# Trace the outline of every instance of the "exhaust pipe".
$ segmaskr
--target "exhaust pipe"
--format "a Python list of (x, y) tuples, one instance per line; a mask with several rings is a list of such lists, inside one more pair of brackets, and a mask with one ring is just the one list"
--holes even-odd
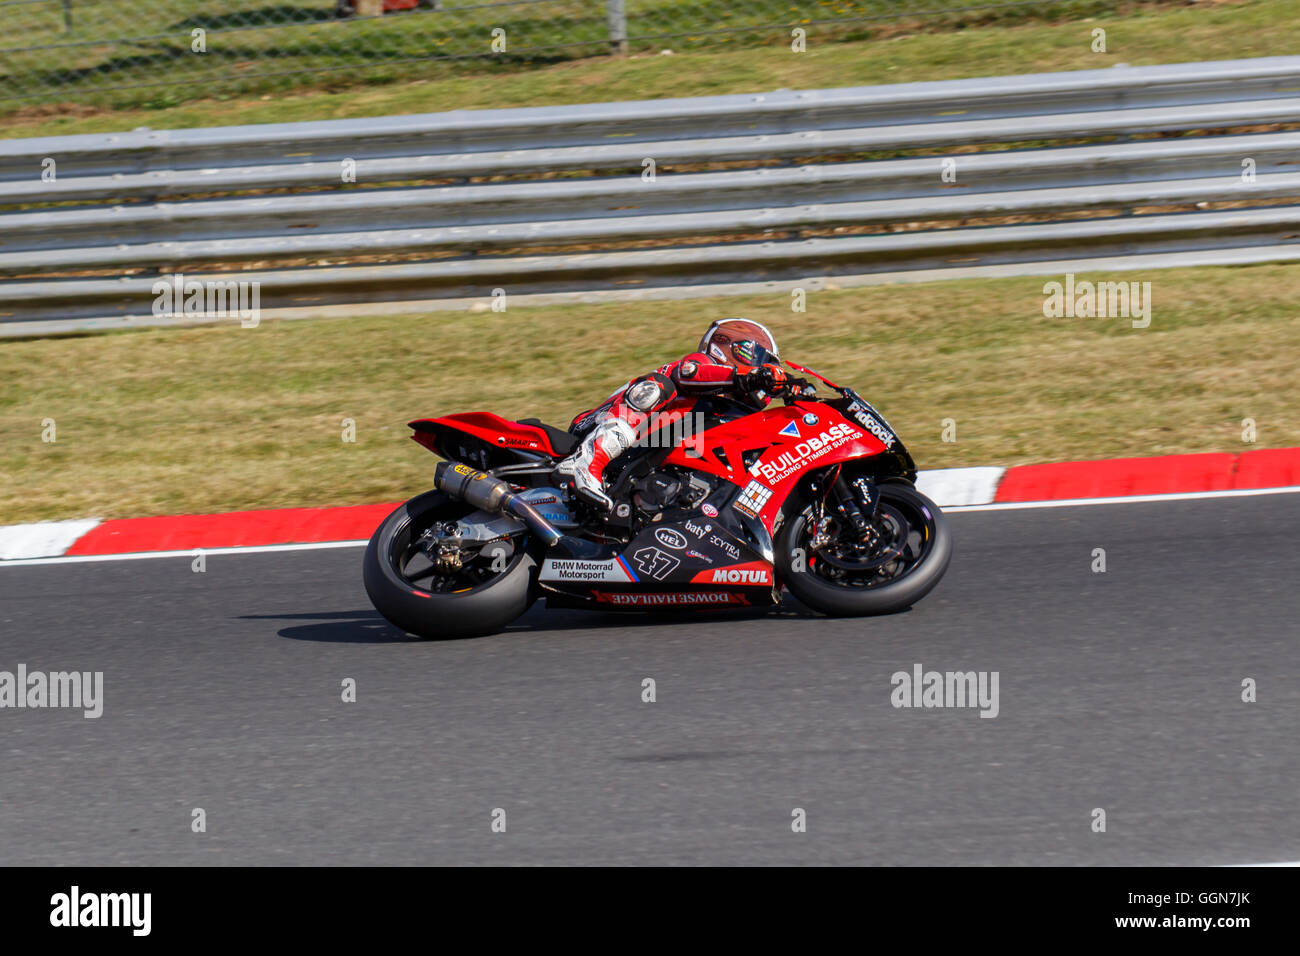
[(510, 488), (506, 482), (459, 462), (444, 461), (435, 466), (434, 485), (437, 489), (490, 513), (514, 516), (522, 521), (529, 530), (549, 548), (554, 547), (564, 536), (539, 512)]

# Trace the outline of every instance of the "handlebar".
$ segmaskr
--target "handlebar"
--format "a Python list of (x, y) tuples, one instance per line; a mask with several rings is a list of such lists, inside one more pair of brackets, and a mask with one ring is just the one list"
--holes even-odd
[(816, 397), (816, 386), (808, 380), (785, 375), (781, 382), (775, 381), (770, 366), (760, 366), (751, 372), (758, 387), (773, 397), (782, 397), (787, 405), (798, 399), (810, 399)]
[(817, 396), (816, 386), (804, 379), (788, 379), (786, 385), (783, 396), (787, 405), (798, 399), (813, 399)]
[(816, 397), (816, 387), (806, 379), (791, 377), (787, 377), (784, 383), (773, 391), (774, 396), (781, 396), (787, 405), (799, 399), (811, 399)]

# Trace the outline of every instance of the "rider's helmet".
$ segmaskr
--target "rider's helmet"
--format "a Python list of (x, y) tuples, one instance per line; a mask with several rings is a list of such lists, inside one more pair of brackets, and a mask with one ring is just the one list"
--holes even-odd
[[(728, 318), (713, 322), (702, 338), (698, 351), (720, 364), (730, 365), (743, 373), (768, 361), (780, 361), (775, 339), (765, 326), (757, 322), (742, 318)], [(766, 359), (764, 352), (772, 358)]]

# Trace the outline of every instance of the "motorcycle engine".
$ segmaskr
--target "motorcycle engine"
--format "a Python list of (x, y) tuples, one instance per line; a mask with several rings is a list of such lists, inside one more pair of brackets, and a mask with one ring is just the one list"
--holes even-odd
[(715, 481), (692, 472), (680, 473), (664, 470), (657, 470), (634, 481), (632, 500), (639, 512), (648, 518), (653, 518), (669, 508), (693, 509), (708, 496), (714, 487)]

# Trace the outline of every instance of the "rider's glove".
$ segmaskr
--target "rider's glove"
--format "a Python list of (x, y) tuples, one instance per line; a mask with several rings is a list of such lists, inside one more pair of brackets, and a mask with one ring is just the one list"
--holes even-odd
[(747, 381), (752, 391), (762, 391), (772, 395), (777, 394), (785, 388), (787, 381), (787, 374), (781, 367), (773, 364), (767, 364), (750, 370), (746, 377)]

